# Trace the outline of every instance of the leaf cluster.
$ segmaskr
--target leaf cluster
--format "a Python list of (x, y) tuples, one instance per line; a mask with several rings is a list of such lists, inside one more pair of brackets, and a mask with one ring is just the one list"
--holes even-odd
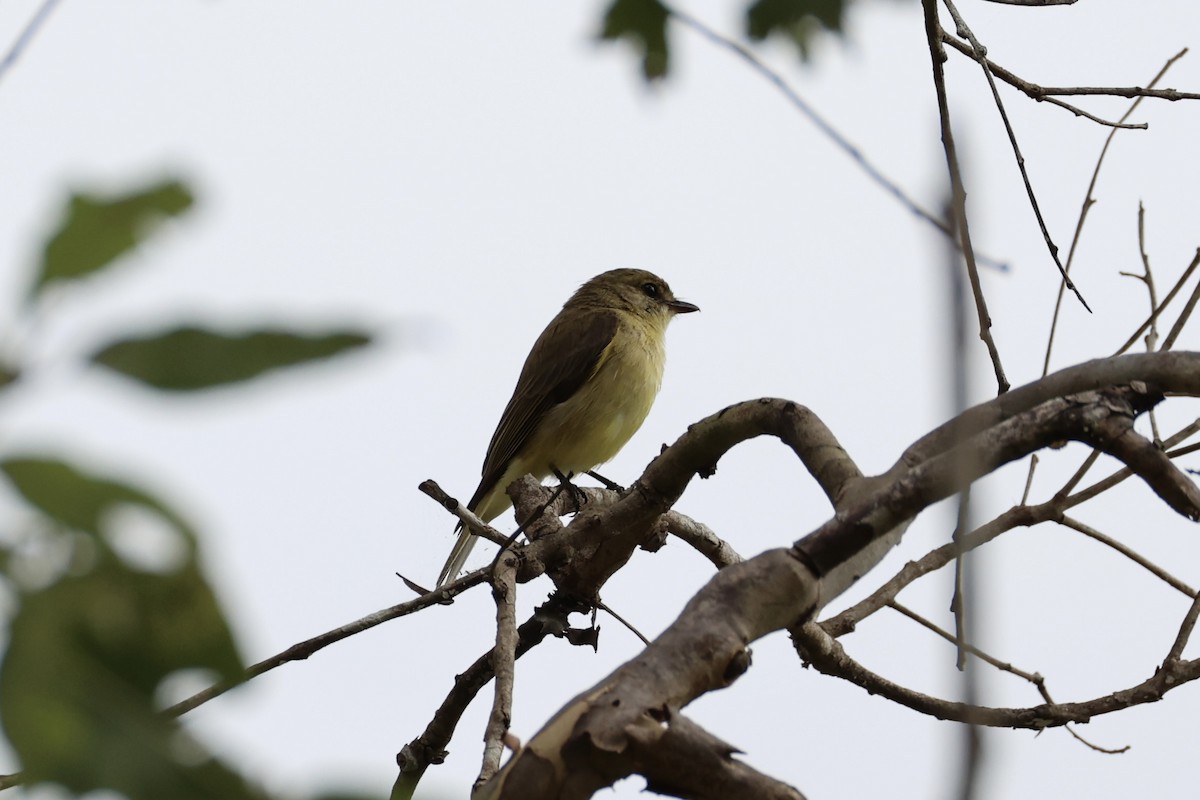
[[(23, 768), (21, 774), (0, 778), (0, 787), (49, 781), (79, 795), (107, 788), (133, 800), (258, 800), (268, 795), (215, 756), (163, 711), (174, 676), (199, 671), (213, 681), (239, 682), (245, 668), (231, 626), (203, 569), (201, 536), (184, 517), (154, 492), (118, 475), (127, 470), (86, 465), (77, 454), (0, 451), (0, 490), (10, 496), (5, 527), (14, 535), (0, 539), (0, 584), (13, 599), (11, 616), (5, 620), (8, 642), (0, 667), (0, 723)], [(368, 346), (372, 337), (362, 330), (306, 331), (273, 326), (236, 330), (181, 323), (166, 330), (135, 329), (98, 345), (84, 359), (89, 368), (107, 371), (150, 391), (175, 395), (232, 387), (272, 371), (319, 361)], [(78, 293), (129, 261), (140, 245), (176, 224), (196, 204), (192, 191), (181, 179), (167, 178), (120, 192), (79, 192), (70, 197), (46, 241), (16, 321), (52, 312), (45, 300), (52, 294)], [(0, 392), (9, 392), (24, 380), (26, 353), (10, 352), (0, 365)]]

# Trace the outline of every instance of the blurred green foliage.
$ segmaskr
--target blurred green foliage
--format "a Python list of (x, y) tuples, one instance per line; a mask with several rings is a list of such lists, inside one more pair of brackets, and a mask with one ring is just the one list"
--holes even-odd
[[(808, 59), (814, 41), (823, 32), (843, 33), (843, 17), (852, 0), (757, 0), (745, 8), (745, 30), (748, 37), (757, 42), (776, 34), (793, 43), (802, 58)], [(668, 74), (670, 67), (670, 52), (668, 25), (673, 10), (659, 0), (612, 0), (603, 17), (600, 38), (607, 41), (627, 40), (640, 56), (643, 76), (648, 80), (660, 79)]]
[(181, 327), (139, 338), (126, 338), (107, 345), (91, 356), (93, 362), (160, 390), (189, 391), (244, 381), (275, 369), (329, 357), (370, 344), (370, 336), (356, 332), (309, 335), (280, 330), (260, 330), (237, 334), (229, 334), (192, 327)]
[[(11, 454), (0, 445), (0, 491), (10, 495), (9, 507), (24, 509), (2, 528), (23, 531), (19, 539), (0, 539), (0, 583), (15, 600), (0, 670), (0, 725), (22, 764), (21, 782), (53, 782), (79, 795), (107, 788), (133, 800), (263, 800), (267, 796), (215, 757), (162, 710), (164, 681), (183, 670), (202, 670), (214, 681), (237, 681), (245, 670), (228, 622), (202, 568), (200, 536), (171, 506), (145, 489), (76, 463), (77, 455)], [(182, 325), (158, 334), (129, 333), (96, 348), (86, 362), (118, 373), (151, 390), (175, 393), (243, 383), (269, 371), (324, 360), (368, 345), (372, 337), (359, 330), (291, 331), (275, 326), (231, 332)], [(40, 300), (51, 291), (78, 291), (80, 277), (101, 275), (161, 228), (164, 220), (183, 216), (194, 204), (193, 192), (181, 179), (170, 178), (116, 194), (78, 193), (69, 199), (34, 271), (29, 301), (13, 315), (38, 313)], [(121, 512), (131, 509), (155, 520), (169, 558), (131, 558), (120, 545), (121, 535), (139, 520)], [(13, 384), (24, 369), (19, 351), (0, 367), (0, 393)]]
[(108, 267), (153, 233), (164, 219), (180, 215), (191, 207), (194, 201), (191, 191), (179, 179), (167, 179), (117, 196), (100, 196), (82, 192), (73, 195), (63, 212), (61, 224), (46, 243), (41, 267), (36, 274), (32, 290), (35, 296), (53, 283), (77, 279)]

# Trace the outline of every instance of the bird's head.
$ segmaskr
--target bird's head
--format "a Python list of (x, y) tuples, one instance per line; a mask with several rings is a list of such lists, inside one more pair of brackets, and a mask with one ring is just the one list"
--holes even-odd
[(696, 305), (676, 298), (666, 281), (649, 271), (638, 269), (623, 268), (607, 271), (597, 276), (582, 285), (570, 302), (585, 303), (590, 306), (620, 310), (664, 326), (676, 314), (693, 312), (700, 310)]

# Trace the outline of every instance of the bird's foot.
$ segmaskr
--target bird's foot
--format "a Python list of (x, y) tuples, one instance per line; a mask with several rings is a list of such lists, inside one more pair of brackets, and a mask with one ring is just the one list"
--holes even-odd
[(575, 502), (576, 507), (581, 510), (586, 503), (588, 498), (585, 492), (571, 481), (575, 473), (570, 473), (564, 474), (556, 468), (552, 468), (553, 473), (559, 481), (559, 486), (556, 491), (555, 496), (564, 492), (570, 492)]

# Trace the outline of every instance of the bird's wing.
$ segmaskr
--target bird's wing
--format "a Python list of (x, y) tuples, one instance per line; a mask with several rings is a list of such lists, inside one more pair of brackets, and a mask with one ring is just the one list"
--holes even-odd
[(511, 398), (492, 437), (483, 466), (481, 483), (470, 505), (472, 509), (491, 490), (515, 457), (519, 454), (549, 410), (572, 396), (595, 372), (618, 328), (618, 316), (611, 312), (597, 312), (585, 315), (557, 316), (540, 335), (527, 358)]

